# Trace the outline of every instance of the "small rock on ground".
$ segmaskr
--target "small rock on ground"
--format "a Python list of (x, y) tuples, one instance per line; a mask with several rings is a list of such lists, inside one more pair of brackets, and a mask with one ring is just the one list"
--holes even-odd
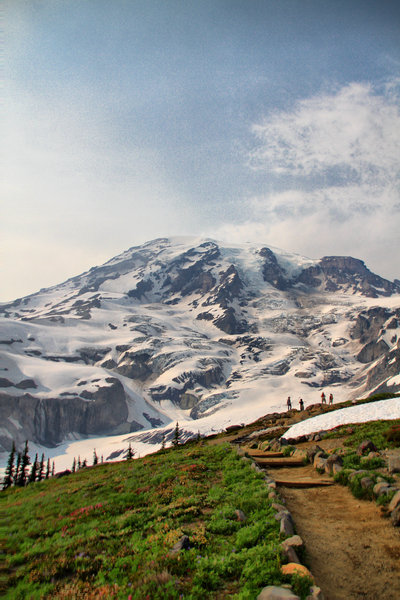
[(291, 518), (290, 518), (286, 515), (281, 519), (280, 524), (280, 533), (285, 535), (287, 536), (291, 536), (294, 534), (294, 530)]
[(400, 526), (400, 504), (392, 511), (390, 516), (392, 524), (395, 526)]
[(298, 596), (294, 594), (294, 592), (286, 588), (279, 587), (275, 586), (266, 586), (257, 597), (257, 600), (301, 600)]
[(393, 497), (391, 501), (388, 506), (388, 510), (389, 512), (393, 511), (396, 507), (400, 505), (400, 489)]
[(189, 549), (190, 545), (190, 541), (188, 536), (184, 535), (178, 540), (170, 551), (170, 555), (178, 554), (180, 551), (184, 550)]
[(303, 546), (303, 542), (302, 538), (298, 535), (294, 535), (289, 538), (286, 539), (280, 544), (284, 547), (295, 547), (299, 548)]
[(313, 579), (313, 577), (310, 571), (303, 565), (295, 563), (289, 563), (281, 566), (281, 572), (285, 575), (289, 575), (298, 574), (301, 576), (305, 576), (309, 577)]
[(389, 456), (388, 461), (388, 469), (389, 473), (399, 473), (400, 471), (400, 456)]
[(312, 586), (310, 590), (310, 594), (307, 596), (306, 600), (324, 600), (323, 593), (322, 595), (322, 590), (317, 586)]
[(360, 457), (368, 451), (376, 452), (377, 450), (376, 446), (375, 446), (371, 440), (365, 440), (358, 446), (357, 451), (357, 453)]
[(238, 521), (243, 522), (247, 520), (247, 518), (245, 514), (244, 514), (242, 510), (236, 508), (235, 513)]

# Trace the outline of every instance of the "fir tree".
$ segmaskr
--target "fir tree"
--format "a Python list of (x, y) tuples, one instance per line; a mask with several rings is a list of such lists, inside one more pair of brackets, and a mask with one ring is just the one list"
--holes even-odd
[(72, 470), (71, 468), (72, 473), (75, 473), (76, 471), (76, 458), (74, 457), (72, 465)]
[(36, 452), (35, 458), (32, 464), (31, 470), (28, 482), (31, 483), (35, 482), (37, 477), (38, 465), (38, 455)]
[(24, 451), (22, 452), (21, 459), (20, 468), (18, 478), (16, 485), (20, 486), (21, 487), (25, 486), (25, 485), (27, 481), (27, 469), (30, 463), (30, 460), (28, 452), (28, 441), (26, 441), (25, 444)]
[(103, 455), (101, 455), (101, 463), (102, 465), (104, 461), (103, 460)]
[(177, 421), (176, 426), (174, 431), (174, 435), (172, 443), (176, 448), (180, 443), (180, 437), (181, 433), (179, 428), (179, 424)]
[(51, 476), (54, 477), (55, 475), (55, 462), (53, 461), (52, 465)]
[(126, 460), (130, 460), (133, 459), (134, 455), (135, 455), (135, 451), (132, 449), (131, 444), (130, 442), (129, 445), (129, 446), (126, 452), (125, 451), (125, 456)]
[(21, 452), (18, 452), (17, 458), (17, 462), (16, 467), (14, 479), (14, 485), (18, 485), (18, 483), (17, 483), (19, 479), (21, 466), (22, 459), (22, 455)]
[(98, 464), (98, 457), (96, 451), (96, 449), (94, 449), (93, 456), (93, 466), (94, 466)]
[(13, 484), (15, 475), (14, 464), (16, 450), (15, 446), (15, 442), (13, 440), (12, 448), (9, 457), (3, 481), (3, 491), (9, 487)]
[(86, 468), (87, 466), (87, 459), (85, 458), (82, 463), (81, 468)]
[(161, 452), (162, 451), (166, 450), (165, 449), (166, 443), (165, 436), (165, 432), (162, 433)]
[(49, 457), (47, 461), (47, 465), (45, 479), (49, 479), (50, 475), (50, 459)]
[(39, 481), (42, 481), (44, 477), (44, 469), (45, 457), (43, 452), (41, 458), (38, 468), (37, 477), (38, 482)]
[(78, 456), (77, 469), (78, 470), (80, 470), (82, 468), (82, 464), (80, 458), (80, 456)]

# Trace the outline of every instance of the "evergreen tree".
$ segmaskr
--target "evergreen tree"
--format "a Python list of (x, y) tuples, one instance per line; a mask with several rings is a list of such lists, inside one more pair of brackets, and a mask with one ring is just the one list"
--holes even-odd
[(197, 442), (200, 442), (201, 440), (201, 435), (199, 429), (198, 431), (197, 438)]
[(132, 449), (131, 444), (130, 442), (129, 445), (129, 446), (126, 452), (125, 451), (125, 456), (126, 460), (130, 460), (133, 459), (134, 455), (135, 455), (135, 451)]
[(76, 458), (74, 457), (72, 465), (72, 470), (71, 468), (72, 473), (75, 473), (76, 471)]
[(45, 479), (49, 479), (50, 475), (50, 459), (49, 457), (47, 461), (47, 465)]
[(181, 433), (179, 429), (179, 424), (177, 421), (176, 426), (174, 431), (174, 435), (172, 443), (176, 448), (180, 443), (180, 437)]
[(35, 458), (32, 464), (30, 475), (28, 481), (30, 483), (32, 483), (36, 481), (38, 468), (38, 455), (36, 452)]
[(22, 452), (21, 459), (20, 468), (18, 478), (16, 485), (22, 487), (26, 485), (27, 479), (27, 469), (30, 463), (31, 464), (28, 452), (28, 441), (25, 442), (24, 452)]
[(3, 490), (7, 489), (9, 487), (13, 484), (14, 480), (15, 471), (14, 470), (14, 463), (16, 450), (15, 446), (15, 442), (13, 441), (12, 447), (5, 472), (5, 475), (3, 481)]
[(103, 455), (101, 455), (101, 463), (102, 465), (104, 461), (103, 460)]
[(161, 452), (162, 451), (166, 450), (165, 449), (166, 442), (165, 437), (165, 432), (162, 433)]
[(45, 457), (43, 452), (41, 458), (38, 468), (37, 475), (37, 479), (38, 481), (42, 481), (44, 478), (44, 469)]
[(17, 483), (19, 479), (21, 466), (22, 456), (21, 452), (18, 452), (17, 458), (17, 462), (16, 467), (14, 479), (14, 485), (18, 485), (18, 483)]
[(51, 476), (54, 477), (55, 475), (55, 462), (53, 461), (52, 465)]
[(78, 469), (79, 471), (82, 467), (82, 464), (80, 458), (80, 456), (78, 456), (77, 470)]
[(86, 468), (87, 466), (87, 460), (86, 457), (82, 463), (81, 468)]
[(98, 459), (96, 451), (96, 449), (94, 449), (93, 456), (93, 466), (97, 465), (98, 463)]

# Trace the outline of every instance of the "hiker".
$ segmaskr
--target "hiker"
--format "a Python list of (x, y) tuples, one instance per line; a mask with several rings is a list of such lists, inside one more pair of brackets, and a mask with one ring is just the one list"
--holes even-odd
[(334, 394), (330, 393), (329, 398), (329, 405), (333, 405), (333, 395)]
[(299, 403), (300, 407), (300, 411), (303, 411), (304, 409), (304, 403), (302, 399), (303, 398), (300, 398)]
[(287, 409), (289, 410), (293, 409), (292, 408), (291, 400), (290, 395), (287, 400)]
[(321, 402), (322, 404), (326, 404), (326, 397), (324, 392), (322, 392), (321, 397)]

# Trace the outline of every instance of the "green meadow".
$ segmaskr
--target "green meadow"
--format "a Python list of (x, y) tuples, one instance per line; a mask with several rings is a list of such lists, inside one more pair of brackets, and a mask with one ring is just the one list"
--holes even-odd
[[(2, 597), (12, 599), (38, 598), (81, 599), (113, 598), (154, 600), (221, 598), (254, 599), (265, 585), (278, 585), (284, 581), (280, 571), (281, 560), (279, 528), (262, 477), (228, 445), (211, 445), (200, 442), (165, 450), (143, 458), (93, 466), (59, 479), (55, 478), (31, 484), (23, 488), (13, 487), (0, 493), (1, 513), (1, 536), (4, 541), (0, 590)], [(172, 554), (173, 545), (184, 535), (189, 536), (189, 548)], [(238, 520), (237, 510), (242, 510), (247, 520)]]

